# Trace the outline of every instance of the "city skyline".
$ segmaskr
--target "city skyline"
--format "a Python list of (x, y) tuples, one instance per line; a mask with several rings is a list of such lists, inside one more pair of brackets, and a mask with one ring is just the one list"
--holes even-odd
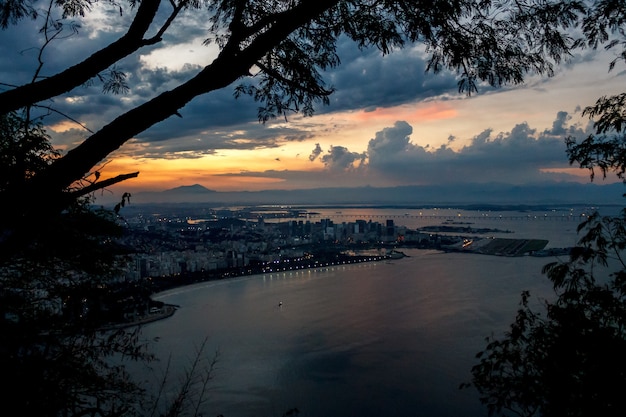
[[(312, 118), (294, 115), (287, 121), (279, 119), (262, 124), (257, 121), (256, 104), (246, 96), (235, 100), (232, 86), (194, 100), (181, 111), (181, 118), (171, 118), (137, 136), (102, 164), (102, 173), (108, 176), (140, 170), (140, 176), (110, 189), (118, 196), (123, 192), (158, 191), (196, 183), (216, 191), (248, 191), (334, 187), (387, 187), (411, 185), (448, 185), (461, 182), (476, 183), (500, 182), (518, 185), (564, 181), (589, 182), (589, 172), (569, 167), (563, 139), (569, 135), (580, 139), (592, 132), (589, 122), (580, 111), (601, 96), (619, 92), (625, 74), (620, 65), (608, 73), (611, 52), (584, 50), (560, 66), (553, 78), (531, 76), (523, 86), (508, 86), (497, 90), (484, 85), (470, 98), (458, 92), (454, 73), (425, 74), (426, 60), (421, 46), (408, 47), (381, 58), (381, 52), (373, 49), (361, 51), (350, 41), (341, 38), (338, 45), (343, 64), (323, 75), (336, 90), (327, 106), (320, 106)], [(94, 131), (112, 119), (113, 115), (142, 103), (156, 91), (164, 91), (202, 66), (209, 64), (215, 55), (214, 47), (201, 45), (205, 36), (200, 14), (189, 13), (166, 35), (162, 47), (145, 50), (120, 62), (118, 69), (127, 73), (130, 92), (119, 96), (102, 94), (98, 83), (78, 88), (54, 102), (54, 107)], [(51, 44), (44, 54), (44, 72), (46, 76), (91, 54), (95, 45), (102, 46), (116, 38), (133, 13), (120, 16), (117, 8), (99, 3), (81, 22), (79, 33)], [(0, 63), (0, 76), (8, 85), (28, 82), (36, 65), (36, 49), (42, 43), (36, 22), (25, 21), (3, 31), (2, 53), (7, 59)], [(66, 152), (87, 136), (88, 131), (56, 114), (44, 119), (54, 144)]]

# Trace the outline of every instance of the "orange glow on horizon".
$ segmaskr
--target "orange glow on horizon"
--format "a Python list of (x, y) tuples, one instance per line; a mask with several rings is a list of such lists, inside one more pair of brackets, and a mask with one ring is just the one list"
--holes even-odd
[[(415, 140), (422, 139), (430, 123), (437, 124), (441, 120), (457, 117), (457, 111), (448, 103), (432, 103), (407, 105), (390, 108), (380, 108), (370, 112), (344, 112), (319, 115), (313, 118), (296, 118), (287, 123), (305, 131), (316, 131), (315, 135), (305, 140), (287, 141), (276, 147), (247, 150), (223, 149), (214, 154), (191, 158), (176, 154), (161, 158), (143, 158), (124, 154), (123, 148), (118, 155), (112, 155), (110, 162), (101, 170), (102, 178), (109, 178), (120, 174), (139, 171), (140, 176), (113, 187), (117, 190), (140, 191), (160, 191), (186, 185), (199, 184), (215, 191), (253, 191), (267, 189), (288, 188), (281, 172), (312, 172), (324, 169), (319, 159), (328, 152), (331, 146), (344, 146), (351, 152), (361, 153), (367, 150), (368, 142), (376, 133), (400, 120), (405, 120), (420, 131), (412, 135)], [(127, 149), (137, 156), (150, 149), (150, 144), (130, 145)], [(324, 152), (312, 162), (309, 157), (318, 143)], [(290, 187), (312, 186), (307, 180), (302, 179), (289, 184)]]
[[(573, 167), (567, 167), (565, 168), (544, 168), (539, 170), (545, 173), (566, 174), (570, 175), (575, 178), (578, 182), (585, 183), (590, 183), (590, 170)], [(597, 170), (595, 178), (605, 183), (609, 183), (622, 182), (618, 177), (612, 177), (607, 174), (607, 178), (602, 179), (602, 175), (600, 171)]]
[(402, 106), (390, 108), (378, 108), (373, 111), (360, 111), (353, 116), (356, 121), (367, 121), (380, 120), (392, 122), (399, 120), (409, 120), (415, 123), (435, 121), (447, 119), (451, 119), (458, 116), (458, 111), (450, 106), (446, 103), (431, 103), (421, 106)]
[[(154, 175), (153, 171), (140, 169), (138, 177), (130, 179), (112, 186), (111, 188), (123, 192), (127, 191), (131, 192), (146, 191), (161, 191), (186, 185), (199, 184), (207, 188), (212, 190), (225, 192), (230, 191), (252, 191), (264, 189), (275, 188), (275, 185), (285, 182), (278, 178), (261, 177), (240, 175), (227, 176), (213, 175), (194, 175), (184, 174), (180, 176), (168, 177), (165, 175)], [(119, 174), (107, 170), (104, 174), (102, 178), (109, 178)]]
[(199, 184), (213, 190), (220, 191), (250, 191), (273, 188), (285, 181), (274, 176), (252, 175), (246, 175), (246, 172), (258, 172), (271, 171), (278, 172), (288, 170), (303, 170), (312, 168), (308, 157), (292, 157), (288, 156), (272, 157), (277, 151), (273, 150), (265, 157), (262, 152), (238, 151), (228, 156), (207, 156), (195, 159), (137, 159), (127, 156), (113, 156), (109, 163), (100, 168), (102, 179), (110, 178), (123, 174), (139, 171), (139, 176), (115, 186), (115, 189), (133, 191), (160, 191), (184, 185)]

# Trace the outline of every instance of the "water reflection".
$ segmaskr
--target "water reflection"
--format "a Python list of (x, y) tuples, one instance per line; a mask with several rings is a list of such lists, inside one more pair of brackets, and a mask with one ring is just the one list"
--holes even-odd
[(509, 258), (412, 250), (407, 258), (389, 263), (369, 263), (253, 276), (177, 289), (161, 295), (161, 300), (182, 306), (173, 318), (146, 326), (144, 335), (161, 337), (156, 350), (164, 358), (173, 353), (174, 367), (181, 369), (193, 354), (193, 345), (206, 336), (209, 340), (209, 352), (220, 349), (221, 357), (205, 415), (245, 416), (278, 415), (295, 406), (308, 416), (346, 415), (373, 416), (385, 415), (476, 416), (485, 414), (473, 391), (458, 391), (457, 385), (468, 380), (475, 353), (483, 348), (485, 336), (505, 329), (513, 319), (521, 290), (529, 290), (538, 296), (550, 294), (550, 287), (540, 273), (545, 258)]

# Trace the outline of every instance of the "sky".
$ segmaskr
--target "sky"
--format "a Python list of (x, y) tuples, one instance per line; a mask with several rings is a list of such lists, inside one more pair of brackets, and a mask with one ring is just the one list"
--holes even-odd
[[(99, 167), (103, 178), (140, 170), (140, 176), (107, 190), (108, 194), (119, 195), (123, 192), (157, 191), (196, 183), (215, 191), (247, 191), (333, 187), (417, 185), (500, 182), (518, 184), (577, 181), (589, 182), (589, 172), (568, 165), (564, 142), (565, 136), (583, 138), (591, 132), (591, 125), (580, 111), (601, 96), (622, 92), (626, 73), (619, 63), (613, 71), (607, 71), (612, 52), (584, 50), (561, 65), (553, 78), (530, 76), (524, 85), (494, 89), (484, 85), (471, 97), (458, 93), (455, 74), (444, 72), (437, 74), (425, 73), (425, 58), (421, 45), (410, 46), (383, 57), (377, 49), (359, 51), (351, 41), (342, 38), (337, 42), (342, 65), (325, 73), (325, 81), (336, 89), (328, 106), (319, 106), (314, 117), (291, 116), (262, 124), (257, 121), (257, 104), (247, 97), (234, 99), (232, 86), (197, 98), (180, 111), (181, 117), (173, 117), (149, 129), (126, 144)], [(147, 48), (117, 63), (116, 68), (127, 73), (130, 91), (122, 95), (103, 94), (98, 81), (77, 88), (51, 103), (56, 109), (94, 131), (135, 106), (191, 77), (199, 68), (210, 63), (216, 52), (215, 47), (201, 45), (206, 36), (201, 12), (185, 13), (158, 46)], [(44, 52), (41, 75), (49, 75), (88, 56), (91, 52), (121, 36), (133, 14), (129, 9), (121, 16), (117, 7), (100, 3), (82, 20), (76, 34), (51, 42)], [(0, 83), (19, 85), (30, 81), (37, 66), (37, 48), (43, 41), (38, 22), (25, 21), (0, 33)], [(65, 152), (90, 135), (88, 131), (74, 122), (54, 113), (44, 119), (54, 144)]]

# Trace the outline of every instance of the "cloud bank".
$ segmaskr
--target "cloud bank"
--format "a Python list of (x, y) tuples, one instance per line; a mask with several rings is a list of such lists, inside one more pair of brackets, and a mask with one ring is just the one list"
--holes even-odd
[[(256, 172), (246, 171), (244, 175), (283, 179), (285, 185), (295, 185), (308, 176), (323, 184), (330, 181), (348, 186), (368, 185), (375, 186), (406, 185), (438, 185), (469, 183), (493, 183), (528, 184), (555, 181), (588, 181), (588, 172), (580, 170), (569, 171), (564, 138), (569, 137), (581, 139), (591, 133), (590, 128), (567, 124), (571, 116), (566, 112), (558, 112), (550, 129), (538, 131), (525, 122), (517, 124), (508, 132), (495, 133), (488, 128), (472, 137), (468, 144), (458, 148), (452, 148), (453, 141), (435, 148), (425, 145), (419, 145), (420, 139), (419, 134), (407, 121), (399, 121), (377, 132), (368, 142), (366, 150), (352, 150), (342, 146), (332, 146), (325, 151), (317, 143), (309, 158), (312, 164), (322, 164), (322, 169), (314, 172), (298, 171), (270, 171)], [(238, 172), (225, 175), (240, 175)]]

